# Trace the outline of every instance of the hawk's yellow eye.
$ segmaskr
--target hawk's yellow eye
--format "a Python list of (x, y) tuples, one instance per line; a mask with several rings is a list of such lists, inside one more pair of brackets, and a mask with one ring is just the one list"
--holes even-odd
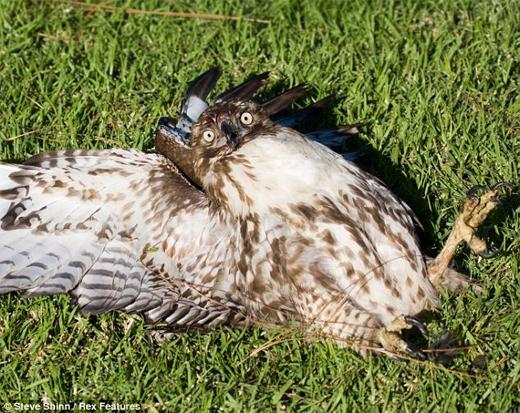
[(247, 126), (253, 123), (253, 116), (251, 113), (247, 112), (243, 112), (241, 115), (240, 120), (242, 124)]
[(203, 132), (203, 139), (208, 142), (212, 142), (215, 136), (214, 132), (210, 130), (207, 130)]

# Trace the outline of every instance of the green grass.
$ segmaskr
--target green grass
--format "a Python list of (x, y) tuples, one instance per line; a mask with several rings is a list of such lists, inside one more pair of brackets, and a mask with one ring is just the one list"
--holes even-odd
[[(519, 184), (520, 146), (520, 3), (516, 1), (344, 1), (196, 1), (129, 1), (115, 5), (137, 9), (208, 12), (270, 20), (269, 24), (244, 21), (218, 21), (86, 11), (62, 2), (0, 0), (0, 159), (14, 161), (42, 151), (63, 148), (130, 147), (153, 150), (153, 130), (160, 115), (175, 114), (188, 80), (215, 64), (225, 69), (222, 88), (255, 72), (269, 70), (279, 88), (306, 81), (320, 98), (332, 92), (345, 98), (334, 107), (333, 116), (340, 124), (363, 120), (370, 124), (361, 138), (372, 150), (367, 165), (415, 208), (425, 228), (425, 249), (434, 255), (445, 240), (466, 189), (477, 183), (493, 183), (503, 180)], [(398, 362), (377, 356), (364, 360), (354, 353), (325, 342), (310, 343), (286, 331), (222, 330), (207, 334), (190, 333), (161, 344), (154, 343), (140, 317), (112, 314), (96, 317), (79, 315), (66, 297), (25, 299), (15, 296), (0, 296), (0, 402), (33, 401), (73, 402), (106, 400), (133, 403), (161, 411), (441, 411), (511, 411), (520, 409), (520, 278), (519, 274), (520, 224), (517, 195), (512, 195), (482, 229), (482, 235), (504, 249), (502, 256), (484, 262), (463, 250), (454, 264), (484, 284), (485, 294), (444, 295), (441, 308), (430, 326), (435, 334), (449, 327), (469, 349), (447, 370), (431, 364)], [(258, 346), (274, 344), (250, 358)]]

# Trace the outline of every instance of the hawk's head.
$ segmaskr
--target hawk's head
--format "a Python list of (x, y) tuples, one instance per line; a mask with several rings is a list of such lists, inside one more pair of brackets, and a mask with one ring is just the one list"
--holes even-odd
[(212, 164), (232, 154), (243, 145), (253, 139), (259, 134), (273, 127), (273, 123), (259, 105), (251, 101), (227, 101), (214, 105), (203, 113), (192, 129), (192, 146), (197, 159), (206, 160), (208, 164)]
[(297, 131), (274, 124), (261, 106), (249, 101), (224, 101), (209, 108), (202, 114), (192, 130), (192, 145), (195, 174), (209, 196), (234, 215), (244, 216), (251, 213), (264, 214), (271, 209), (285, 206), (289, 203), (309, 201), (309, 197), (315, 193), (315, 188), (323, 185), (329, 166), (322, 164), (326, 160), (322, 151), (331, 152), (326, 148), (309, 141)]

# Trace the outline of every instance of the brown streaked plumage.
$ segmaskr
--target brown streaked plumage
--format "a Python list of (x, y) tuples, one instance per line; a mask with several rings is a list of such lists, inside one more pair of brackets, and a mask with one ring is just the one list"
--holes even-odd
[[(156, 151), (173, 160), (188, 179), (197, 186), (200, 186), (193, 170), (194, 161), (191, 150), (191, 129), (193, 125), (208, 106), (205, 100), (215, 85), (221, 74), (221, 69), (217, 67), (208, 70), (191, 81), (182, 104), (180, 116), (178, 122), (170, 117), (161, 117), (155, 135), (155, 147)], [(325, 108), (331, 104), (334, 100), (332, 96), (328, 96), (304, 108), (292, 113), (280, 115), (283, 111), (306, 93), (306, 88), (302, 85), (298, 85), (260, 104), (266, 114), (275, 118), (277, 124), (297, 129), (304, 128), (308, 137), (335, 149), (341, 152), (346, 139), (357, 134), (361, 124), (346, 125), (329, 129), (308, 132), (321, 116)], [(214, 103), (236, 100), (248, 101), (267, 81), (268, 73), (252, 75), (247, 80), (216, 97)], [(362, 150), (342, 152), (343, 157), (352, 160), (363, 154)]]
[[(261, 106), (254, 103), (232, 100), (214, 105), (206, 110), (193, 127), (191, 141), (194, 166), (193, 170), (210, 203), (243, 226), (256, 228), (256, 247), (244, 251), (239, 268), (240, 275), (251, 282), (248, 289), (267, 308), (272, 309), (281, 303), (292, 303), (292, 313), (304, 323), (356, 347), (382, 347), (391, 352), (407, 352), (419, 357), (400, 337), (401, 331), (419, 323), (411, 317), (438, 304), (438, 286), (454, 288), (470, 285), (465, 277), (448, 268), (453, 248), (429, 264), (430, 259), (422, 254), (417, 241), (414, 225), (415, 217), (411, 210), (378, 180), (322, 146), (308, 140), (296, 131), (273, 124)], [(497, 191), (493, 190), (480, 199), (486, 206), (480, 211), (477, 226), (495, 206)], [(456, 237), (455, 244), (471, 236)], [(252, 262), (266, 262), (264, 268)]]
[[(235, 100), (240, 91), (205, 110), (192, 130), (191, 146), (181, 142), (190, 151), (176, 150), (178, 142), (162, 141), (166, 157), (129, 150), (51, 152), (34, 157), (23, 165), (0, 164), (0, 294), (19, 290), (28, 295), (69, 293), (85, 313), (115, 310), (143, 313), (150, 322), (164, 321), (174, 329), (213, 328), (222, 325), (274, 325), (296, 320), (307, 329), (322, 332), (361, 351), (368, 348), (413, 352), (399, 336), (401, 329), (420, 324), (409, 316), (436, 304), (437, 292), (432, 282), (452, 287), (467, 283), (464, 277), (446, 267), (453, 252), (451, 245), (469, 237), (464, 218), (448, 249), (434, 263), (434, 277), (416, 242), (412, 211), (378, 180), (293, 130), (272, 123), (263, 108), (251, 102)], [(494, 196), (488, 195), (478, 213), (479, 222), (469, 220), (469, 228), (478, 224), (494, 205)], [(178, 170), (175, 163), (202, 186), (204, 192), (191, 185)], [(471, 217), (475, 208), (464, 214)]]

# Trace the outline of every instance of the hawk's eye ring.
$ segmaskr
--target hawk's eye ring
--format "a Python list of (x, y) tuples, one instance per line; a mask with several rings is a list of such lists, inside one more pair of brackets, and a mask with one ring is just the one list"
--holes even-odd
[(249, 112), (245, 111), (247, 112), (243, 112), (240, 117), (240, 120), (242, 124), (247, 126), (252, 124), (253, 120), (253, 115)]
[(215, 135), (213, 131), (209, 130), (205, 130), (202, 135), (203, 139), (207, 142), (212, 142), (214, 139)]

